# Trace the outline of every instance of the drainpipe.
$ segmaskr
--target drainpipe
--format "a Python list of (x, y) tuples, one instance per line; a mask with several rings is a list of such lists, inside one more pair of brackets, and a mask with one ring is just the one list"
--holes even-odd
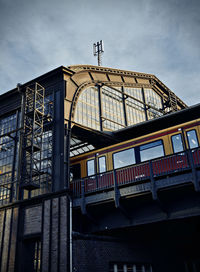
[(72, 200), (71, 196), (69, 197), (70, 203), (70, 272), (74, 271), (73, 270), (73, 266), (72, 264), (73, 258), (73, 248), (72, 233)]

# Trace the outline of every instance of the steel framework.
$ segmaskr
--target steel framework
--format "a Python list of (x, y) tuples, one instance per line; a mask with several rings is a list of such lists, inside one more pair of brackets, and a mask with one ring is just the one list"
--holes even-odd
[(171, 108), (171, 109), (173, 112), (178, 110), (177, 100), (175, 94), (174, 93), (170, 91), (169, 93), (169, 97)]
[(22, 145), (22, 153), (21, 184), (21, 188), (29, 191), (40, 188), (41, 165), (42, 140), (43, 127), (44, 111), (44, 100), (45, 90), (40, 84), (36, 83), (33, 88), (27, 87), (25, 93), (25, 100), (23, 121), (23, 131), (22, 136), (23, 134)]

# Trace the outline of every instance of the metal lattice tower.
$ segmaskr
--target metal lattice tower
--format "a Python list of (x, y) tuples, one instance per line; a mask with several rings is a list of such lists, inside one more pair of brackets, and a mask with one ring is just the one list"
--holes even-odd
[(102, 64), (102, 59), (101, 57), (104, 51), (104, 45), (102, 39), (101, 41), (93, 44), (93, 52), (94, 56), (97, 56), (98, 60), (98, 66), (101, 66)]
[(173, 111), (177, 111), (178, 110), (177, 101), (176, 97), (174, 93), (170, 91), (169, 94), (169, 99), (172, 112)]
[(40, 188), (41, 163), (42, 141), (43, 126), (44, 108), (44, 97), (45, 91), (43, 87), (36, 82), (34, 88), (27, 87), (25, 93), (24, 123), (23, 132), (22, 158), (21, 181), (21, 188), (28, 190), (32, 190)]

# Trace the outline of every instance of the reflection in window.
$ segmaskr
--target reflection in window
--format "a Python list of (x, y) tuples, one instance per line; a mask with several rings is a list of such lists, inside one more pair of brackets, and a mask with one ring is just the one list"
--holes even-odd
[(132, 148), (130, 149), (124, 150), (113, 154), (113, 158), (114, 168), (115, 169), (123, 167), (130, 165), (135, 164), (135, 157), (134, 148)]
[(88, 161), (87, 162), (87, 172), (88, 176), (94, 175), (95, 173), (95, 160), (93, 159)]
[(142, 163), (144, 161), (153, 159), (159, 157), (164, 156), (164, 150), (163, 145), (161, 140), (157, 141), (140, 146), (140, 155)]
[[(13, 114), (6, 117), (0, 119), (0, 183), (0, 205), (5, 204), (9, 202), (11, 197), (11, 191), (13, 193), (12, 196), (15, 199), (17, 190), (17, 176), (18, 154), (16, 155), (16, 159), (14, 169), (13, 169), (13, 165), (15, 142), (14, 137), (17, 136), (19, 140), (19, 131), (14, 133), (10, 134), (11, 138), (7, 133), (15, 130), (17, 127), (17, 114)], [(41, 163), (40, 184), (40, 188), (31, 192), (31, 196), (35, 196), (44, 193), (51, 192), (51, 182), (52, 160), (52, 125), (46, 118), (44, 121), (44, 130), (41, 138), (42, 144), (42, 148), (41, 159), (40, 156), (40, 152), (35, 152), (34, 155), (37, 160), (38, 158), (38, 164)], [(49, 95), (44, 98), (45, 114), (46, 117), (50, 117), (53, 112), (53, 95)], [(17, 152), (19, 147), (17, 142)], [(18, 121), (19, 125), (21, 123)], [(27, 195), (27, 192), (24, 194)], [(20, 118), (20, 112), (19, 115)]]
[(104, 156), (98, 158), (99, 173), (107, 172), (106, 171), (106, 157)]
[(52, 173), (52, 145), (53, 147), (52, 138), (52, 130), (46, 130), (48, 131), (44, 131), (41, 138), (42, 142), (42, 147), (41, 158), (38, 156), (40, 156), (40, 152), (35, 153), (34, 156), (38, 157), (38, 164), (41, 160), (41, 165), (40, 184), (40, 188), (32, 191), (31, 194), (32, 197), (35, 196), (39, 195), (43, 193), (47, 193), (51, 191)]
[(188, 141), (188, 144), (190, 149), (195, 148), (199, 147), (198, 146), (198, 142), (196, 132), (195, 130), (191, 130), (186, 132)]
[[(13, 164), (14, 150), (15, 142), (13, 137), (15, 137), (16, 133), (12, 133), (11, 135), (12, 137), (7, 136), (3, 136), (3, 135), (16, 129), (16, 114), (13, 114), (1, 119), (0, 120), (0, 135), (4, 137), (0, 137), (0, 205), (8, 203), (10, 200), (12, 185), (11, 186), (12, 176), (12, 168)], [(16, 180), (17, 171), (16, 166), (18, 164), (15, 164), (14, 174), (13, 179)], [(13, 190), (15, 185), (17, 184), (13, 184)]]
[(184, 150), (183, 145), (182, 138), (181, 134), (177, 134), (171, 137), (172, 141), (172, 142), (174, 153), (181, 152)]

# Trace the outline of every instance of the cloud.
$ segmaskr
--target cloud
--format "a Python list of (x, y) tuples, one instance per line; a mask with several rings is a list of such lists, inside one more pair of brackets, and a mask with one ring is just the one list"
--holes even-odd
[[(200, 24), (199, 14), (200, 10), (200, 2), (193, 0), (167, 0), (123, 0), (104, 0), (100, 1), (94, 0), (76, 0), (72, 1), (66, 0), (55, 1), (51, 0), (36, 1), (20, 0), (0, 0), (0, 86), (0, 91), (4, 92), (15, 87), (17, 82), (25, 82), (61, 65), (86, 64), (97, 64), (96, 60), (92, 54), (92, 44), (103, 38), (105, 45), (105, 52), (103, 56), (103, 65), (106, 66), (154, 74), (187, 103), (191, 105), (197, 102), (199, 98), (200, 88), (197, 83), (200, 70), (199, 60), (200, 54), (200, 40), (199, 36)], [(187, 93), (192, 87), (192, 96)]]

